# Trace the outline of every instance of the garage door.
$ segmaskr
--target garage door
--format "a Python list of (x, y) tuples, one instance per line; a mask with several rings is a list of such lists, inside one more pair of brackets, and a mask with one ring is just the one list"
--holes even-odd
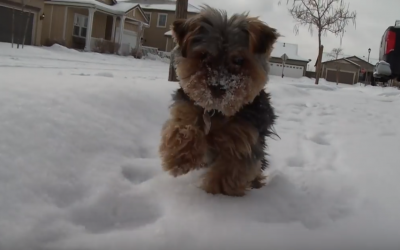
[[(339, 74), (339, 83), (350, 84), (354, 84), (354, 73), (340, 71)], [(327, 71), (326, 80), (330, 82), (336, 82), (337, 73), (336, 70), (331, 70), (327, 69)]]
[(33, 14), (29, 12), (22, 12), (21, 10), (13, 9), (2, 6), (0, 6), (0, 42), (6, 42), (11, 43), (12, 39), (11, 40), (12, 34), (12, 29), (13, 11), (14, 13), (14, 40), (15, 44), (18, 40), (21, 44), (22, 42), (23, 34), (25, 30), (27, 18), (29, 18), (29, 21), (25, 41), (25, 45), (31, 45), (32, 43), (33, 18)]
[[(127, 30), (125, 28), (122, 39), (122, 44), (129, 44), (131, 49), (136, 47), (137, 37), (137, 33), (133, 31)], [(119, 43), (119, 28), (116, 28), (116, 42)]]
[(299, 78), (303, 76), (304, 68), (303, 66), (299, 66), (295, 65), (287, 64), (283, 67), (283, 64), (277, 63), (270, 63), (270, 75), (274, 75), (281, 76), (282, 74), (282, 69), (283, 71), (284, 77)]

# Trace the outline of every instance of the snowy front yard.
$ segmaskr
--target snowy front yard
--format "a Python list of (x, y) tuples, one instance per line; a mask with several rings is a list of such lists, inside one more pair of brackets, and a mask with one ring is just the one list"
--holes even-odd
[(0, 44), (0, 250), (46, 249), (57, 250), (179, 250), (221, 250), (225, 249), (272, 250), (310, 249), (327, 250), (350, 249), (400, 249), (400, 91), (390, 88), (350, 86), (337, 86), (323, 81), (316, 87), (310, 79), (289, 79), (271, 76), (268, 89), (272, 94), (272, 100), (279, 116), (276, 130), (281, 139), (269, 140), (271, 182), (265, 188), (252, 191), (242, 198), (209, 195), (197, 188), (199, 172), (175, 179), (162, 172), (157, 153), (161, 126), (167, 117), (170, 95), (178, 85), (167, 81), (168, 63), (72, 51), (62, 47), (11, 49), (9, 44)]

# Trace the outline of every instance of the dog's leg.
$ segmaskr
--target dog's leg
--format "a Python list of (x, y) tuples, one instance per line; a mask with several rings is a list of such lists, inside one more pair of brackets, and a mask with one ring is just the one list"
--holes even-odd
[(241, 159), (230, 157), (220, 156), (214, 164), (210, 168), (205, 174), (203, 180), (202, 187), (207, 193), (216, 194), (222, 194), (230, 196), (244, 196), (246, 192), (251, 188), (251, 184), (257, 174), (257, 169), (255, 164), (251, 162), (246, 159)]
[(261, 162), (259, 162), (259, 165), (258, 170), (256, 176), (252, 181), (251, 184), (251, 188), (255, 189), (259, 189), (266, 185), (265, 184), (266, 177), (263, 172), (261, 165)]
[(202, 167), (202, 161), (206, 152), (207, 146), (204, 132), (199, 124), (199, 120), (201, 116), (202, 112), (199, 108), (194, 106), (188, 102), (180, 102), (175, 104), (171, 108), (171, 118), (167, 121), (162, 130), (161, 143), (159, 147), (159, 152), (161, 157), (163, 169), (175, 177), (185, 174), (192, 170)]
[(212, 131), (208, 136), (208, 142), (210, 147), (214, 148), (218, 151), (219, 155), (206, 174), (205, 172), (202, 188), (207, 192), (213, 194), (222, 194), (232, 196), (243, 196), (247, 190), (252, 187), (252, 183), (259, 175), (261, 178), (261, 165), (259, 160), (253, 149), (257, 142), (258, 136), (257, 130), (253, 127), (245, 123), (236, 122), (232, 122), (221, 129)]

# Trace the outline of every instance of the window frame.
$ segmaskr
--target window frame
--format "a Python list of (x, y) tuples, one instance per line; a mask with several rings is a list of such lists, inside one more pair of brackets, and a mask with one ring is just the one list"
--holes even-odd
[[(159, 28), (165, 28), (167, 27), (168, 15), (167, 13), (158, 13), (157, 26)], [(160, 25), (160, 16), (165, 16), (165, 25), (163, 26)]]
[(152, 14), (151, 12), (144, 12), (145, 15), (148, 20), (150, 26)]
[[(76, 13), (74, 15), (73, 30), (72, 34), (74, 37), (85, 38), (86, 38), (88, 29), (88, 16), (82, 14)], [(77, 36), (75, 33), (75, 27), (79, 27), (79, 33)], [(82, 31), (82, 29), (86, 29), (86, 33), (85, 36), (83, 36), (81, 35)], [(83, 22), (82, 23), (78, 21), (78, 25), (76, 25), (77, 23), (77, 18), (82, 18)]]

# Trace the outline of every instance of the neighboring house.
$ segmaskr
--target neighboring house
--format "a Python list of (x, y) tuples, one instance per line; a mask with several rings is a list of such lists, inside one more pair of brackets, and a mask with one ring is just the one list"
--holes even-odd
[[(302, 77), (306, 75), (307, 65), (310, 61), (309, 59), (305, 59), (298, 55), (298, 45), (289, 43), (280, 42), (276, 42), (273, 49), (271, 53), (270, 62), (270, 75), (276, 75), (281, 76), (282, 74), (286, 77), (298, 78)], [(282, 57), (285, 53), (288, 59), (283, 66)]]
[[(160, 51), (170, 52), (173, 47), (173, 42), (170, 34), (166, 34), (170, 29), (170, 27), (175, 19), (176, 2), (174, 1), (151, 0), (139, 1), (137, 0), (134, 2), (139, 3), (149, 21), (149, 26), (144, 32), (144, 37), (143, 44), (144, 46), (156, 48)], [(194, 6), (189, 3), (187, 17), (189, 18), (199, 13), (201, 10)], [(128, 0), (124, 0), (122, 1), (130, 2), (132, 2)]]
[(140, 40), (145, 28), (148, 27), (148, 21), (142, 9), (138, 4), (125, 2), (118, 2), (115, 0), (45, 0), (45, 8), (46, 18), (44, 19), (41, 37), (42, 44), (50, 44), (56, 42), (61, 43), (70, 48), (82, 49), (86, 51), (93, 51), (96, 46), (106, 41), (113, 45), (115, 43), (119, 44), (118, 54), (130, 54), (132, 50), (140, 46)]
[(365, 81), (373, 82), (374, 80), (372, 76), (374, 66), (378, 61), (377, 59), (369, 58), (369, 63), (367, 58), (363, 58), (355, 56), (341, 55), (336, 59), (329, 55), (329, 53), (323, 53), (322, 60), (321, 74), (321, 78), (325, 78), (328, 82), (337, 82), (347, 84), (354, 84), (360, 81), (362, 82)]
[(5, 42), (12, 43), (12, 35), (14, 32), (14, 43), (18, 42), (22, 44), (22, 39), (27, 26), (25, 41), (24, 45), (41, 45), (41, 39), (42, 25), (44, 16), (43, 12), (44, 6), (44, 0), (35, 0), (25, 1), (26, 5), (23, 14), (21, 11), (21, 0), (0, 0), (0, 42)]

